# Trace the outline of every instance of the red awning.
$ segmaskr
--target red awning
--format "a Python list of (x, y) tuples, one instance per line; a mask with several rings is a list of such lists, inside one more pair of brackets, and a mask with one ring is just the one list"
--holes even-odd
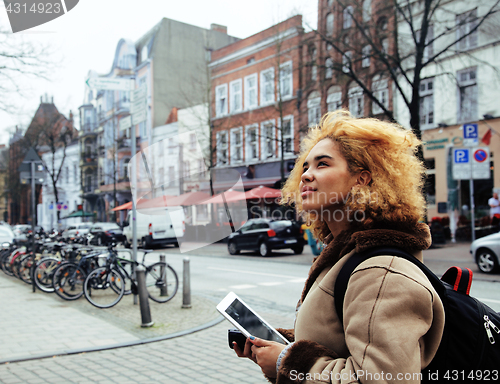
[(199, 204), (204, 201), (212, 197), (207, 193), (203, 192), (196, 191), (198, 192), (190, 192), (168, 199), (168, 206), (189, 206)]
[(127, 202), (129, 203), (126, 203), (117, 207), (113, 208), (111, 211), (116, 211), (132, 209), (132, 202)]
[(281, 197), (281, 191), (277, 189), (261, 186), (260, 187), (254, 188), (250, 190), (245, 193), (247, 199), (269, 199)]

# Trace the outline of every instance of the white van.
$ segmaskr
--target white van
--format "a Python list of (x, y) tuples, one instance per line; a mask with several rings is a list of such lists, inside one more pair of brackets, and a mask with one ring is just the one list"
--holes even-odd
[[(145, 248), (151, 247), (155, 245), (160, 245), (173, 244), (178, 247), (180, 241), (183, 239), (185, 231), (185, 217), (183, 207), (169, 207), (168, 209), (162, 208), (156, 209), (138, 210), (136, 215), (137, 235), (138, 246)], [(125, 246), (130, 247), (132, 243), (132, 211), (128, 211), (127, 217), (123, 231), (126, 238)]]

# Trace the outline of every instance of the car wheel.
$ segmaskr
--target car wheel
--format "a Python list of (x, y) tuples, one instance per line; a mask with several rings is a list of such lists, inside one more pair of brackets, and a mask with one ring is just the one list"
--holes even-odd
[(297, 246), (293, 248), (294, 253), (298, 255), (298, 254), (302, 254), (304, 249), (304, 246), (302, 245), (298, 246)]
[(237, 248), (236, 244), (234, 242), (230, 242), (228, 245), (228, 250), (231, 255), (236, 255), (240, 253), (240, 252)]
[(260, 243), (259, 247), (259, 251), (260, 255), (264, 257), (269, 255), (271, 254), (271, 250), (270, 248), (265, 241), (264, 241)]
[(488, 249), (481, 249), (476, 252), (476, 261), (479, 268), (481, 272), (488, 273), (493, 273), (498, 267), (498, 263), (496, 255), (492, 251)]

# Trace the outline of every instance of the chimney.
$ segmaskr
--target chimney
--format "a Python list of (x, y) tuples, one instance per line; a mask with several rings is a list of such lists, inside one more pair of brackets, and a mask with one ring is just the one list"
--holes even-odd
[(219, 32), (226, 34), (227, 34), (227, 26), (216, 24), (212, 23), (210, 27), (211, 30)]

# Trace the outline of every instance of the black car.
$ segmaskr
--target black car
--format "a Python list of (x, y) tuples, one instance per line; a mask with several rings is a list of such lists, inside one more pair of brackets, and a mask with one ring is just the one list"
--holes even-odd
[(122, 243), (125, 239), (121, 228), (117, 224), (113, 223), (94, 223), (90, 229), (87, 238), (89, 244), (98, 245), (107, 245), (111, 243)]
[(233, 255), (238, 254), (242, 250), (251, 250), (258, 251), (261, 256), (267, 256), (275, 249), (292, 249), (295, 254), (301, 254), (306, 243), (304, 239), (300, 223), (288, 220), (260, 219), (251, 219), (238, 230), (231, 234), (228, 238), (228, 252)]

